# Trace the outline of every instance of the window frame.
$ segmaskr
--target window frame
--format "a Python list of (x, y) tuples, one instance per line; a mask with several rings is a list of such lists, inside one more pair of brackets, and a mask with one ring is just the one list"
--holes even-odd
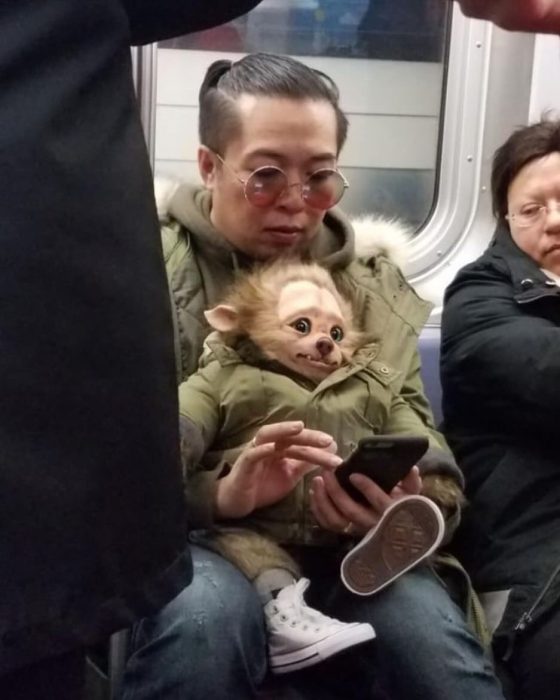
[(447, 69), (442, 100), (439, 164), (432, 212), (410, 243), (410, 258), (405, 270), (407, 277), (421, 296), (433, 302), (435, 306), (430, 318), (430, 325), (439, 325), (444, 291), (460, 268), (480, 255), (490, 241), (495, 225), (491, 211), (490, 170), (493, 153), (515, 128), (528, 122), (535, 39), (534, 35), (505, 32), (485, 21), (468, 19), (454, 6), (451, 24)]

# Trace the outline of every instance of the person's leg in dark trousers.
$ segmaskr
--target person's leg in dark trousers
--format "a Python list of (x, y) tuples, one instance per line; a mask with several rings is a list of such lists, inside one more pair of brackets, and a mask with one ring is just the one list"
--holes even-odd
[(45, 659), (37, 663), (20, 669), (4, 676), (0, 676), (0, 699), (5, 700), (82, 700), (85, 672), (85, 651), (81, 650), (63, 655)]
[(529, 628), (526, 635), (520, 639), (508, 666), (514, 682), (515, 694), (515, 700), (558, 700), (560, 683), (560, 605), (556, 605), (555, 609), (541, 621), (538, 620), (533, 628)]

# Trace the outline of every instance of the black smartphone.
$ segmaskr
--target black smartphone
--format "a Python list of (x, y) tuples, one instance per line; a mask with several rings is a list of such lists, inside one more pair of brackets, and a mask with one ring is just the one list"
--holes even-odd
[(361, 473), (375, 481), (385, 492), (389, 493), (399, 481), (407, 475), (410, 470), (424, 454), (427, 450), (429, 445), (428, 437), (422, 436), (380, 435), (360, 440), (357, 448), (334, 472), (340, 484), (354, 500), (367, 505), (367, 501), (362, 493), (352, 485), (349, 478), (352, 473)]

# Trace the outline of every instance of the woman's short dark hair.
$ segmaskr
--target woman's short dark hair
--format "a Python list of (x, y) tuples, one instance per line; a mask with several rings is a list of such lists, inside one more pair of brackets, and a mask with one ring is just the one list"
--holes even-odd
[(522, 127), (515, 131), (499, 149), (494, 154), (491, 179), (492, 201), (492, 209), (496, 219), (504, 221), (508, 208), (508, 191), (512, 182), (523, 167), (532, 161), (560, 151), (560, 120), (554, 120), (544, 119), (539, 122), (529, 126)]
[(332, 105), (335, 112), (337, 125), (337, 150), (340, 151), (346, 139), (348, 122), (339, 105), (339, 94), (336, 84), (327, 75), (304, 64), (290, 57), (263, 53), (257, 53), (248, 55), (236, 62), (218, 60), (211, 64), (207, 71), (199, 92), (199, 133), (200, 143), (220, 154), (224, 152), (228, 142), (239, 132), (240, 124), (236, 101), (242, 94), (303, 100), (325, 101)]

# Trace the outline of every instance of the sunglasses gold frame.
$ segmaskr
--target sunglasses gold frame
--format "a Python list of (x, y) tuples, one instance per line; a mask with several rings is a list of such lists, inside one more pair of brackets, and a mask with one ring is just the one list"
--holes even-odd
[[(301, 196), (304, 202), (310, 207), (326, 211), (337, 205), (341, 200), (345, 192), (350, 187), (349, 183), (343, 174), (336, 168), (320, 168), (312, 173), (304, 182), (289, 183), (287, 174), (280, 167), (273, 165), (267, 165), (259, 167), (252, 171), (246, 179), (242, 178), (239, 174), (219, 153), (213, 152), (222, 165), (226, 167), (231, 173), (243, 186), (244, 195), (247, 201), (254, 206), (259, 206), (266, 208), (274, 205), (283, 194), (288, 190), (294, 187), (299, 187)], [(283, 189), (279, 191), (275, 199), (268, 204), (264, 205), (260, 205), (251, 200), (247, 193), (247, 186), (251, 178), (260, 171), (266, 169), (272, 169), (277, 171), (284, 176), (287, 184)], [(305, 187), (313, 176), (322, 172), (327, 172), (338, 175), (341, 181), (342, 187), (340, 195), (333, 203), (327, 207), (315, 207), (307, 200)]]

